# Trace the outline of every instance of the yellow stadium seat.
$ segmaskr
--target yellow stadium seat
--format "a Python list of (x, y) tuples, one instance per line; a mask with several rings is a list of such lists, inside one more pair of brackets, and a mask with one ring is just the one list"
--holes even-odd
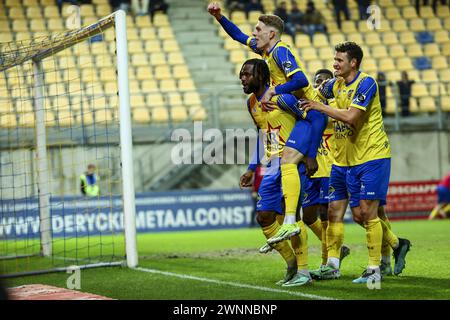
[(142, 91), (146, 93), (150, 93), (159, 92), (158, 82), (156, 80), (152, 79), (145, 79), (147, 80), (142, 80), (141, 83)]
[(183, 101), (185, 105), (200, 105), (201, 103), (201, 99), (199, 94), (195, 91), (191, 91), (189, 92), (185, 92), (183, 95)]
[(168, 105), (172, 106), (176, 106), (181, 105), (183, 104), (181, 94), (178, 92), (172, 92), (174, 93), (170, 93), (166, 96), (168, 103)]
[(152, 25), (150, 19), (151, 18), (147, 15), (143, 15), (145, 16), (136, 16), (135, 19), (136, 26), (140, 28), (144, 28), (151, 27)]
[(387, 49), (386, 51), (386, 46), (382, 45), (375, 45), (377, 46), (373, 46), (371, 52), (372, 57), (377, 58), (384, 58), (388, 56)]
[(435, 36), (434, 39), (436, 43), (443, 43), (448, 42), (450, 41), (449, 37), (448, 30), (440, 30), (435, 32)]
[(427, 70), (421, 71), (421, 80), (427, 82), (436, 82), (438, 81), (438, 77), (436, 71), (431, 69), (429, 70)]
[(447, 69), (448, 67), (447, 58), (443, 56), (436, 56), (432, 58), (432, 65), (433, 69), (438, 70)]
[(130, 105), (132, 109), (142, 107), (146, 107), (146, 103), (143, 95), (139, 94), (133, 95), (135, 94), (131, 95), (130, 96)]
[(259, 11), (251, 11), (250, 13), (249, 11), (249, 16), (248, 21), (252, 22), (257, 21), (258, 21), (259, 16), (263, 13)]
[(96, 15), (94, 11), (94, 6), (90, 4), (81, 4), (80, 9), (80, 13), (82, 17), (96, 17)]
[(346, 33), (355, 33), (359, 31), (356, 29), (355, 22), (350, 20), (351, 21), (344, 20), (342, 23), (342, 30), (345, 30)]
[(35, 125), (35, 120), (34, 113), (20, 113), (19, 116), (19, 121), (18, 125), (22, 127), (34, 127)]
[(353, 32), (351, 33), (347, 33), (347, 41), (352, 41), (360, 45), (364, 43), (364, 41), (361, 33), (357, 32)]
[(435, 16), (431, 6), (421, 6), (420, 11), (420, 16), (423, 18), (434, 18)]
[(407, 56), (415, 58), (415, 57), (419, 57), (423, 56), (423, 53), (422, 46), (418, 44), (411, 44), (406, 47), (406, 52)]
[(81, 73), (81, 79), (86, 82), (89, 83), (97, 83), (98, 81), (97, 71), (90, 68), (88, 69), (83, 69)]
[(334, 46), (340, 43), (345, 42), (345, 36), (341, 33), (337, 33), (335, 34), (331, 34), (330, 37), (330, 45), (333, 46)]
[(24, 14), (23, 9), (20, 5), (19, 7), (11, 7), (8, 12), (10, 19), (14, 20), (13, 21), (17, 19), (26, 19), (26, 17)]
[(426, 31), (425, 25), (423, 20), (419, 18), (420, 19), (413, 19), (409, 21), (410, 25), (410, 30), (414, 32)]
[(396, 69), (394, 62), (392, 58), (382, 58), (384, 59), (380, 59), (378, 64), (379, 66), (379, 70), (385, 72), (397, 70)]
[(109, 81), (104, 83), (104, 88), (105, 94), (109, 95), (113, 95), (117, 94), (118, 91), (117, 84), (115, 81)]
[(313, 46), (316, 48), (325, 47), (329, 47), (330, 45), (328, 41), (328, 40), (327, 36), (321, 33), (317, 34), (315, 34), (313, 38)]
[(437, 13), (437, 17), (441, 18), (445, 18), (450, 17), (450, 14), (449, 7), (446, 5), (442, 6), (438, 6)]
[(408, 31), (409, 30), (408, 26), (406, 22), (406, 20), (400, 19), (393, 20), (392, 27), (393, 31), (398, 32)]
[(169, 39), (163, 41), (163, 50), (166, 52), (180, 52), (180, 49), (178, 43), (175, 39)]
[[(3, 43), (6, 40), (3, 40), (5, 35), (10, 32), (10, 29), (8, 21), (6, 21), (0, 20), (0, 32), (2, 32), (2, 38), (0, 38)], [(12, 40), (12, 36), (10, 33), (9, 35), (11, 38)]]
[(437, 76), (435, 74), (434, 77), (432, 76), (434, 80), (430, 80), (435, 82), (429, 84), (429, 91), (431, 96), (436, 97), (447, 95), (447, 91), (444, 84), (439, 82), (438, 84)]
[(41, 19), (37, 20), (38, 19), (34, 19), (30, 21), (30, 30), (33, 32), (42, 32), (47, 31), (47, 26), (45, 25), (45, 21)]
[(155, 70), (154, 75), (155, 73), (155, 79), (158, 80), (172, 79), (173, 77), (171, 71), (170, 66), (166, 65), (158, 65), (160, 66), (156, 66), (154, 70)]
[(155, 39), (151, 40), (146, 40), (145, 43), (145, 52), (151, 53), (156, 52), (161, 52), (162, 49), (161, 48), (160, 41)]
[(327, 60), (328, 61), (333, 60), (334, 56), (334, 52), (333, 48), (329, 47), (324, 47), (319, 49), (319, 58), (323, 60)]
[(396, 82), (401, 80), (401, 75), (400, 71), (396, 71), (398, 70), (394, 71), (390, 71), (386, 73), (386, 77), (388, 81)]
[(399, 42), (396, 32), (385, 32), (381, 34), (382, 39), (382, 43), (386, 45), (398, 44)]
[(168, 110), (164, 107), (156, 107), (152, 109), (151, 108), (152, 120), (155, 122), (168, 122), (169, 118)]
[(172, 30), (171, 27), (160, 27), (158, 30), (158, 37), (163, 40), (172, 39), (174, 39), (174, 35)]
[(47, 18), (60, 18), (59, 11), (58, 12), (58, 7), (55, 5), (47, 5), (45, 6), (44, 7), (44, 16)]
[(442, 27), (441, 22), (439, 18), (430, 18), (426, 20), (426, 30), (429, 31), (437, 31), (442, 29)]
[(130, 56), (132, 57), (131, 62), (133, 66), (148, 66), (149, 64), (149, 62), (147, 58), (147, 54), (143, 53), (137, 53)]
[(450, 42), (448, 42), (443, 44), (442, 45), (442, 49), (441, 51), (443, 55), (448, 57), (449, 55), (450, 57)]
[(146, 100), (147, 106), (150, 108), (158, 107), (166, 105), (165, 104), (165, 102), (161, 93), (151, 93), (147, 95)]
[(253, 28), (253, 26), (249, 23), (245, 23), (243, 24), (239, 24), (238, 27), (244, 34), (251, 35)]
[(173, 66), (180, 65), (185, 65), (186, 63), (184, 59), (183, 55), (180, 51), (178, 52), (170, 52), (168, 55), (168, 63)]
[(143, 51), (142, 45), (142, 41), (140, 40), (132, 40), (128, 42), (128, 50), (129, 54), (140, 53), (144, 52)]
[[(23, 0), (22, 2), (24, 6), (29, 7), (34, 7), (39, 6), (39, 1), (37, 0)], [(52, 4), (54, 3), (53, 1)]]
[(13, 20), (12, 26), (12, 30), (16, 32), (28, 32), (29, 30), (27, 20)]
[(413, 83), (411, 91), (413, 97), (424, 97), (429, 96), (429, 93), (427, 88), (425, 84), (423, 83)]
[(295, 39), (296, 46), (299, 48), (306, 48), (311, 47), (312, 43), (311, 45), (310, 37), (308, 35), (302, 34), (296, 34)]
[(167, 15), (159, 12), (156, 12), (154, 16), (153, 23), (154, 26), (159, 27), (166, 27), (170, 26), (169, 20)]
[(438, 44), (434, 43), (428, 43), (430, 44), (425, 44), (424, 48), (424, 52), (425, 56), (430, 57), (440, 56), (441, 54), (440, 49)]
[(140, 39), (145, 40), (153, 40), (158, 39), (156, 32), (157, 29), (156, 29), (152, 27), (148, 27), (144, 29), (141, 29), (140, 35)]
[(403, 18), (408, 19), (414, 19), (418, 18), (417, 13), (414, 7), (412, 6), (407, 6), (402, 9), (402, 14)]
[(183, 91), (181, 92), (196, 90), (196, 88), (193, 80), (189, 78), (185, 78), (187, 79), (181, 79), (178, 81), (178, 85), (179, 91)]
[(65, 30), (65, 26), (63, 24), (62, 20), (59, 18), (48, 18), (47, 21), (47, 26), (49, 31), (61, 31)]
[(300, 58), (305, 61), (315, 60), (318, 58), (316, 50), (314, 47), (307, 47), (300, 49)]
[(177, 82), (173, 79), (164, 79), (159, 82), (160, 91), (163, 92), (170, 92), (177, 91), (178, 89), (176, 83)]
[(152, 53), (150, 57), (150, 63), (152, 66), (165, 65), (167, 64), (166, 57), (164, 53)]
[(146, 80), (153, 79), (153, 75), (152, 68), (148, 65), (146, 66), (142, 66), (136, 67), (135, 72), (136, 70), (136, 79), (139, 80)]
[(396, 103), (395, 98), (387, 98), (386, 101), (386, 113), (390, 115), (394, 115), (396, 111)]
[(55, 96), (64, 94), (66, 91), (65, 87), (63, 83), (52, 83), (47, 86), (48, 94), (50, 96)]
[(397, 7), (388, 7), (387, 9), (386, 7), (385, 15), (387, 19), (392, 20), (400, 19), (402, 18), (399, 11)]
[(133, 109), (132, 113), (133, 115), (133, 122), (138, 123), (146, 123), (150, 122), (150, 115), (148, 109), (144, 107), (141, 107)]
[(140, 85), (139, 80), (129, 80), (129, 90), (131, 95), (141, 95), (142, 91)]
[(238, 49), (240, 50), (234, 50), (230, 52), (230, 62), (237, 64), (242, 64), (247, 58), (246, 51), (242, 49)]
[(173, 106), (175, 107), (171, 107), (171, 117), (172, 121), (177, 122), (185, 121), (188, 119), (188, 115), (187, 110), (185, 106)]
[(234, 50), (242, 48), (242, 45), (238, 42), (234, 40), (233, 39), (228, 37), (229, 38), (225, 38), (224, 47), (227, 50)]
[(405, 57), (406, 56), (405, 52), (404, 47), (403, 45), (396, 44), (394, 45), (389, 46), (389, 56), (393, 58)]
[(173, 66), (172, 73), (174, 78), (177, 79), (190, 78), (190, 75), (188, 67), (185, 65), (175, 65), (177, 66)]
[(13, 114), (9, 113), (7, 114), (0, 114), (0, 127), (5, 127), (10, 128), (17, 127), (17, 118), (16, 114)]
[(139, 37), (138, 30), (133, 28), (128, 27), (127, 30), (127, 39), (128, 41), (133, 40), (137, 40), (141, 39)]
[(417, 100), (417, 98), (411, 97), (409, 99), (409, 109), (411, 113), (419, 113), (422, 111), (419, 108)]
[(423, 97), (419, 98), (419, 103), (420, 111), (423, 112), (435, 112), (436, 110), (436, 103), (434, 98), (430, 97)]
[(414, 69), (410, 58), (408, 57), (404, 57), (396, 60), (396, 65), (398, 70), (403, 71), (408, 71)]
[(381, 44), (381, 40), (379, 34), (375, 32), (370, 32), (365, 35), (365, 43), (370, 46), (374, 45), (378, 45)]
[(307, 63), (307, 70), (309, 74), (313, 74), (315, 72), (319, 69), (325, 68), (324, 67), (324, 65), (322, 61), (320, 60), (313, 60)]
[(111, 79), (115, 79), (117, 77), (116, 72), (117, 71), (113, 68), (101, 68), (100, 71), (100, 80), (105, 82)]
[[(104, 17), (110, 14), (111, 12), (111, 7), (107, 4), (100, 4), (96, 6), (96, 13), (97, 17)], [(147, 17), (148, 19), (148, 16)]]
[(377, 65), (374, 59), (372, 58), (364, 58), (362, 61), (361, 68), (363, 71), (368, 73), (375, 72), (378, 70)]
[(245, 13), (241, 11), (234, 11), (231, 15), (231, 21), (234, 21), (232, 22), (238, 25), (241, 24), (248, 23)]
[(400, 42), (401, 43), (405, 45), (409, 44), (413, 44), (417, 43), (415, 37), (414, 33), (410, 31), (404, 31), (399, 34), (399, 38)]
[(26, 10), (26, 14), (27, 18), (31, 19), (35, 18), (40, 19), (42, 19), (42, 14), (41, 9), (38, 5), (37, 7), (27, 7)]
[(296, 47), (295, 46), (293, 40), (291, 36), (286, 34), (284, 34), (281, 36), (281, 40), (286, 43), (286, 44), (292, 48)]
[[(341, 31), (338, 27), (336, 22), (333, 18), (333, 20), (329, 21), (331, 20), (326, 21), (326, 25), (328, 33), (330, 34), (334, 34), (341, 33)], [(328, 12), (330, 11), (326, 11), (324, 12)]]
[(190, 118), (194, 121), (201, 121), (206, 120), (207, 116), (206, 110), (203, 107), (199, 106), (193, 106), (189, 108), (189, 114)]

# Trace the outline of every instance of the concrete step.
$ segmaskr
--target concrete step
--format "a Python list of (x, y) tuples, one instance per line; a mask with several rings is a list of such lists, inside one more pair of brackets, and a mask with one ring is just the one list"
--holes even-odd
[(187, 43), (183, 45), (183, 53), (186, 58), (190, 56), (196, 56), (200, 55), (202, 56), (209, 55), (213, 52), (215, 56), (219, 56), (218, 57), (222, 56), (227, 58), (229, 54), (228, 53), (225, 49), (223, 49), (222, 45), (218, 43), (204, 44), (195, 44)]

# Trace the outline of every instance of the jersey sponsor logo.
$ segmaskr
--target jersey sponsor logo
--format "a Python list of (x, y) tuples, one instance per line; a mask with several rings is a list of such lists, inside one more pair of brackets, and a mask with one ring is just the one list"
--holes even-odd
[[(351, 90), (349, 90), (347, 94), (347, 98), (350, 99), (354, 91), (352, 88)], [(344, 92), (345, 94), (345, 91)]]
[(288, 142), (291, 143), (295, 144), (297, 142), (295, 140), (289, 139), (288, 138)]
[(360, 103), (364, 103), (365, 99), (366, 101), (366, 96), (364, 94), (360, 93), (359, 93), (356, 98), (356, 102)]

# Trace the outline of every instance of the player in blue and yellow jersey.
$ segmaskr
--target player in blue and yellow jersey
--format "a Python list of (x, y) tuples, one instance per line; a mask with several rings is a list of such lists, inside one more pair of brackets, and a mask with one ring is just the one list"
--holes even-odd
[[(311, 141), (311, 124), (307, 121), (301, 120), (297, 121), (296, 116), (292, 111), (302, 114), (296, 106), (297, 100), (294, 96), (287, 94), (275, 96), (271, 99), (277, 103), (273, 111), (269, 112), (263, 110), (260, 102), (261, 98), (268, 89), (270, 76), (267, 64), (261, 59), (251, 59), (244, 63), (240, 72), (240, 77), (244, 92), (250, 95), (247, 104), (248, 110), (259, 132), (264, 133), (257, 141), (257, 145), (253, 159), (246, 172), (240, 177), (240, 187), (250, 187), (253, 182), (254, 171), (260, 162), (266, 165), (266, 169), (258, 191), (257, 220), (261, 227), (264, 235), (268, 238), (272, 237), (280, 228), (275, 215), (283, 213), (282, 202), (280, 159), (287, 140), (297, 122), (303, 134), (303, 138), (299, 143), (298, 147), (305, 154), (310, 147)], [(287, 241), (281, 241), (271, 246), (281, 254), (287, 264), (288, 268), (285, 278), (278, 283), (287, 286), (298, 286), (311, 282), (307, 264), (307, 233), (304, 225), (300, 220), (299, 225), (301, 230), (295, 255)], [(264, 152), (260, 151), (263, 144)]]
[(403, 239), (397, 238), (386, 226), (378, 216), (378, 207), (386, 201), (390, 172), (390, 144), (384, 128), (377, 84), (375, 79), (359, 70), (363, 55), (362, 49), (353, 42), (347, 42), (336, 45), (334, 61), (335, 78), (325, 83), (319, 90), (319, 96), (323, 99), (335, 99), (337, 107), (333, 108), (316, 101), (303, 101), (301, 107), (306, 111), (313, 109), (320, 111), (336, 120), (335, 125), (334, 162), (331, 169), (329, 191), (329, 201), (327, 237), (328, 255), (327, 267), (321, 270), (322, 276), (332, 278), (340, 278), (340, 251), (343, 241), (343, 216), (349, 203), (354, 216), (358, 216), (366, 230), (366, 237), (369, 254), (368, 267), (361, 276), (352, 282), (359, 283), (365, 283), (369, 280), (374, 281), (381, 281), (381, 275), (379, 265), (381, 258), (381, 249), (383, 233), (391, 234), (393, 243), (395, 263), (394, 274), (400, 274), (405, 265), (405, 257), (410, 247), (410, 241)]
[[(234, 24), (221, 14), (221, 9), (218, 3), (212, 3), (208, 5), (208, 12), (214, 16), (228, 34), (235, 40), (247, 46), (255, 52), (261, 55), (268, 65), (271, 79), (269, 88), (260, 99), (263, 108), (270, 110), (270, 98), (277, 94), (294, 94), (297, 98), (316, 99), (316, 94), (305, 73), (302, 65), (296, 53), (290, 49), (288, 45), (281, 41), (281, 35), (284, 29), (284, 22), (279, 16), (265, 14), (260, 16), (251, 37), (245, 34)], [(281, 228), (272, 238), (268, 239), (268, 243), (274, 243), (288, 239), (299, 232), (295, 219), (300, 191), (300, 179), (297, 167), (303, 160), (306, 164), (306, 170), (310, 176), (317, 170), (317, 163), (315, 159), (317, 150), (308, 150), (307, 154), (302, 154), (297, 145), (301, 141), (300, 128), (295, 127), (292, 132), (284, 149), (281, 161), (282, 183), (286, 209), (284, 222)]]

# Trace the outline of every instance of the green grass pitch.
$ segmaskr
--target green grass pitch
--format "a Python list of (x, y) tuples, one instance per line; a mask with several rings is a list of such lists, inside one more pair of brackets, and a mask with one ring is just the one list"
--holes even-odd
[[(148, 269), (164, 271), (171, 274), (150, 273), (118, 267), (81, 270), (81, 291), (103, 295), (118, 299), (279, 299), (309, 299), (313, 298), (354, 299), (450, 299), (450, 269), (448, 265), (450, 258), (450, 220), (445, 221), (412, 221), (392, 222), (393, 231), (399, 236), (411, 239), (412, 248), (408, 255), (406, 268), (400, 276), (387, 277), (382, 281), (380, 290), (370, 290), (364, 285), (354, 284), (350, 281), (360, 275), (367, 262), (367, 253), (364, 230), (360, 226), (353, 224), (345, 224), (345, 242), (351, 249), (351, 255), (344, 260), (341, 271), (342, 275), (340, 280), (315, 281), (308, 286), (289, 288), (283, 288), (275, 285), (276, 281), (282, 278), (285, 266), (278, 253), (260, 254), (256, 251), (264, 242), (264, 238), (259, 228), (212, 231), (181, 232), (146, 234), (138, 234), (139, 266)], [(8, 286), (39, 283), (65, 287), (68, 273), (55, 273), (45, 275), (24, 277), (6, 280)], [(311, 269), (317, 268), (320, 263), (320, 243), (309, 230), (309, 260)], [(116, 250), (120, 249), (122, 241), (117, 241)], [(179, 278), (188, 276), (196, 278)]]

